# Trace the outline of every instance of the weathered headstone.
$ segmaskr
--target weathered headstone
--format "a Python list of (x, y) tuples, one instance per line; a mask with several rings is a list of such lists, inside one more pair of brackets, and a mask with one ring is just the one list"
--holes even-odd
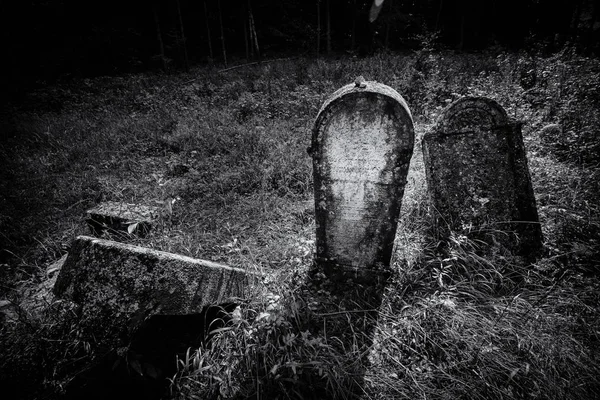
[(516, 255), (534, 258), (542, 249), (542, 235), (521, 132), (521, 124), (510, 119), (503, 108), (494, 100), (477, 97), (465, 97), (453, 103), (446, 109), (436, 125), (423, 139), (423, 150), (430, 201), (434, 211), (438, 232), (444, 237), (452, 230), (461, 232), (472, 231), (481, 233), (480, 238), (491, 244), (500, 244)]
[(404, 99), (394, 89), (382, 84), (358, 79), (355, 83), (343, 87), (334, 93), (324, 104), (319, 112), (314, 125), (310, 152), (313, 157), (316, 233), (316, 264), (329, 276), (346, 278), (375, 279), (388, 268), (391, 258), (399, 213), (410, 160), (413, 151), (414, 133), (412, 116)]
[(138, 234), (142, 236), (148, 233), (160, 216), (160, 208), (156, 207), (110, 201), (102, 203), (87, 211), (87, 223), (93, 235), (100, 236), (106, 231), (113, 233), (128, 234)]
[(257, 274), (212, 262), (102, 239), (80, 236), (75, 240), (61, 269), (53, 290), (56, 297), (69, 300), (81, 305), (81, 329), (87, 333), (92, 332), (99, 341), (113, 342), (125, 328), (132, 330), (147, 317), (154, 315), (178, 315), (200, 313), (205, 306), (232, 302), (247, 295), (251, 284), (258, 278)]

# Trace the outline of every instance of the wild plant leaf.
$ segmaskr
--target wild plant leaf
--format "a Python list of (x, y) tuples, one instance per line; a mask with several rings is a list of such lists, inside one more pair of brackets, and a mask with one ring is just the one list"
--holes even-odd
[(136, 372), (141, 376), (143, 376), (142, 366), (141, 365), (138, 359), (131, 359), (129, 362), (129, 366)]
[(129, 224), (127, 229), (129, 234), (133, 234), (137, 229), (139, 223), (137, 221), (136, 223)]
[(143, 365), (144, 375), (154, 379), (158, 378), (160, 374), (160, 370), (149, 363), (143, 363)]
[(222, 328), (218, 328), (210, 331), (209, 333), (214, 335), (219, 333), (232, 330), (232, 328), (230, 327), (224, 327)]

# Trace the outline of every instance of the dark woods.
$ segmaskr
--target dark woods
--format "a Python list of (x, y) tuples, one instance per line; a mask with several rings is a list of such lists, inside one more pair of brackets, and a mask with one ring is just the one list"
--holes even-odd
[(8, 83), (73, 76), (89, 76), (157, 69), (186, 69), (192, 64), (217, 62), (226, 65), (240, 61), (300, 54), (324, 55), (349, 53), (353, 55), (367, 55), (384, 48), (397, 51), (424, 48), (443, 47), (461, 50), (478, 50), (492, 46), (513, 49), (533, 49), (551, 52), (569, 45), (584, 53), (598, 53), (600, 49), (600, 6), (593, 0), (490, 0), (386, 0), (378, 17), (372, 24), (368, 20), (372, 0), (140, 0), (119, 1), (30, 0), (3, 0), (0, 4), (4, 63), (11, 72)]

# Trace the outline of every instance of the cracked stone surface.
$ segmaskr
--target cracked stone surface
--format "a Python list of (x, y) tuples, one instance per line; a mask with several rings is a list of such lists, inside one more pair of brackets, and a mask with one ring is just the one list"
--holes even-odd
[(56, 297), (69, 300), (80, 305), (82, 329), (100, 340), (113, 341), (125, 332), (131, 332), (146, 318), (152, 315), (178, 315), (200, 313), (205, 306), (234, 302), (249, 295), (253, 285), (259, 277), (256, 273), (203, 260), (102, 239), (80, 236), (74, 242), (56, 280), (53, 290)]
[(365, 277), (385, 271), (389, 267), (400, 208), (414, 141), (414, 130), (412, 117), (404, 98), (393, 89), (380, 83), (362, 80), (359, 85), (352, 83), (336, 91), (323, 105), (314, 124), (311, 150), (315, 188), (316, 262), (329, 273)]

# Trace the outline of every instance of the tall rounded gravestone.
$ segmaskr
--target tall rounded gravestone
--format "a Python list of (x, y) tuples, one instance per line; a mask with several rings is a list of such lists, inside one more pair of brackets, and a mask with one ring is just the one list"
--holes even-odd
[(430, 202), (433, 207), (438, 230), (444, 237), (452, 230), (460, 232), (477, 232), (489, 245), (500, 244), (514, 254), (533, 259), (542, 251), (542, 235), (521, 132), (521, 124), (510, 119), (504, 109), (494, 100), (478, 97), (465, 97), (451, 104), (444, 112), (436, 125), (423, 139), (423, 150)]
[(381, 83), (358, 80), (355, 84), (344, 86), (333, 94), (323, 105), (316, 119), (313, 130), (311, 152), (313, 160), (316, 230), (316, 252), (315, 261), (318, 267), (330, 277), (373, 280), (384, 274), (389, 268), (402, 198), (414, 142), (414, 133), (412, 117), (405, 100), (393, 89)]

